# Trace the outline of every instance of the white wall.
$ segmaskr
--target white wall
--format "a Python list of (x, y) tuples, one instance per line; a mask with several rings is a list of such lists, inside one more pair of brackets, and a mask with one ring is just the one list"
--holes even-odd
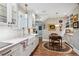
[(59, 22), (60, 18), (51, 18), (49, 19), (44, 21), (45, 27), (45, 29), (43, 31), (43, 41), (48, 41), (49, 39), (49, 34), (52, 33), (56, 33), (60, 35), (63, 35), (64, 33), (65, 25), (65, 21), (67, 21), (62, 18), (60, 19), (63, 20), (63, 25), (61, 33), (58, 26), (57, 28), (56, 26), (56, 29), (51, 31), (48, 30), (48, 24), (60, 25), (59, 24)]
[(0, 40), (5, 40), (17, 38), (21, 36), (21, 32), (16, 30), (14, 30), (10, 27), (4, 26), (0, 26)]
[[(70, 44), (75, 47), (75, 48), (79, 50), (79, 27), (78, 29), (74, 29), (74, 32), (72, 37), (71, 38), (71, 39), (67, 39), (68, 42), (69, 40), (69, 44)], [(73, 15), (78, 14), (78, 21), (79, 19), (79, 6), (75, 7), (75, 8), (73, 11), (72, 9), (70, 14), (75, 14)], [(70, 36), (68, 37), (70, 38)]]

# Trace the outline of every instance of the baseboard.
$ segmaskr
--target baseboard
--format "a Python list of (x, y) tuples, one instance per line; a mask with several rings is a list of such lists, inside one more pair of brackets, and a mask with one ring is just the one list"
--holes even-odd
[(79, 50), (74, 47), (74, 46), (69, 44), (66, 42), (64, 43), (68, 44), (74, 51), (75, 52), (79, 55)]
[(73, 47), (69, 44), (66, 42), (65, 43), (73, 49)]
[(42, 39), (42, 41), (49, 41), (49, 39)]
[(79, 50), (74, 47), (73, 46), (73, 50), (79, 55)]

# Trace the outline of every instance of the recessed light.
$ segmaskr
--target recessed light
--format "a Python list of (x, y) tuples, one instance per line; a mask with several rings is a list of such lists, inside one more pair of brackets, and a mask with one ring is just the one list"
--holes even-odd
[(59, 14), (57, 11), (56, 14)]
[(29, 5), (25, 4), (26, 7)]
[(47, 11), (42, 11), (44, 13)]

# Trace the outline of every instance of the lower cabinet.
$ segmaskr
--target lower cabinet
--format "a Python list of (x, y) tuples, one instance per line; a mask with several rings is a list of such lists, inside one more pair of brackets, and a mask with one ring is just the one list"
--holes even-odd
[(28, 45), (27, 44), (25, 45), (20, 43), (19, 45), (20, 55), (21, 56), (27, 56), (31, 55), (31, 54), (37, 46), (39, 42), (39, 39), (37, 37), (33, 38), (35, 37), (31, 38), (31, 40), (35, 40), (33, 41)]
[(0, 56), (18, 56), (19, 54), (20, 49), (19, 51), (19, 45), (18, 44), (5, 50), (0, 52)]
[(31, 38), (31, 40), (33, 40), (28, 46), (27, 44), (27, 40), (24, 41), (19, 43), (16, 45), (9, 48), (5, 50), (0, 52), (0, 56), (29, 56), (34, 50), (37, 46), (39, 42), (39, 39), (37, 37), (33, 38), (35, 37)]

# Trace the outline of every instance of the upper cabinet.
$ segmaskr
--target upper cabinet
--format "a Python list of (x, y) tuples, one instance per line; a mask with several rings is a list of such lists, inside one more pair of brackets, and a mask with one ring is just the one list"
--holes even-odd
[(28, 18), (27, 17), (28, 21), (28, 28), (32, 28), (35, 27), (35, 14), (34, 13), (29, 11), (27, 16)]
[(9, 26), (14, 27), (12, 26), (19, 28), (17, 29), (22, 29), (23, 27), (27, 27), (27, 16), (25, 16), (26, 7), (24, 10), (24, 8), (25, 4), (21, 4), (11, 3), (13, 4), (8, 3), (7, 6), (7, 22)]
[(17, 26), (17, 20), (18, 22), (17, 16), (18, 18), (18, 14), (17, 10), (18, 12), (17, 5), (18, 4), (13, 3), (15, 4), (11, 3), (13, 4), (8, 3), (7, 6), (7, 21), (8, 25), (12, 25), (10, 26), (14, 25)]
[(8, 26), (14, 28), (16, 27), (18, 29), (28, 28), (33, 29), (35, 26), (35, 12), (34, 14), (33, 10), (27, 10), (27, 4), (22, 3), (24, 4), (20, 3), (16, 4), (17, 3), (0, 3), (0, 24), (3, 24), (4, 23)]
[(19, 29), (26, 28), (27, 28), (27, 17), (26, 10), (27, 12), (25, 5), (26, 4), (17, 4), (18, 6), (18, 25)]
[(18, 21), (17, 16), (18, 18), (17, 14), (18, 16), (17, 12), (18, 14), (17, 10), (18, 12), (17, 4), (12, 4), (12, 24), (17, 24), (17, 19)]
[(18, 25), (19, 29), (22, 29), (23, 27), (27, 27), (27, 15), (23, 14), (20, 10), (18, 13)]
[(0, 4), (0, 23), (7, 23), (7, 4), (1, 3)]

